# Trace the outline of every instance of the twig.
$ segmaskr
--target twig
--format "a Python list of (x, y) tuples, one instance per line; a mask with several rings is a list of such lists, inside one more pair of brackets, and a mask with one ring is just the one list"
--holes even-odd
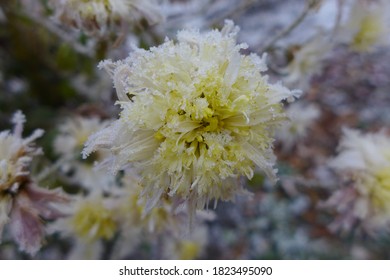
[[(210, 5), (205, 5), (196, 11), (191, 10), (191, 15), (194, 16), (200, 15), (204, 15), (205, 19), (203, 26), (209, 28), (221, 23), (224, 20), (238, 15), (243, 12), (245, 12), (248, 7), (260, 0), (250, 0), (240, 1), (240, 3), (235, 5), (231, 8), (226, 9), (226, 5), (222, 8), (218, 6), (218, 0), (214, 0)], [(183, 21), (189, 22), (189, 13), (182, 13), (176, 15), (168, 20), (168, 22), (170, 29), (177, 29), (177, 26), (182, 26)], [(185, 15), (185, 17), (182, 16)]]
[(333, 28), (332, 33), (331, 39), (332, 41), (337, 32), (339, 28), (341, 23), (342, 12), (343, 6), (344, 8), (345, 1), (343, 0), (338, 0), (338, 8), (336, 18), (335, 24)]
[(271, 49), (276, 42), (290, 33), (304, 20), (312, 8), (313, 8), (318, 4), (318, 0), (311, 0), (308, 4), (304, 10), (295, 20), (295, 21), (290, 24), (287, 28), (283, 30), (273, 38), (263, 47), (259, 49), (258, 53), (263, 53)]
[(245, 12), (248, 7), (249, 7), (258, 1), (259, 0), (247, 0), (245, 1), (241, 1), (240, 5), (239, 5), (228, 11), (224, 13), (220, 16), (216, 18), (209, 22), (208, 26), (213, 26), (228, 18), (239, 15), (241, 13)]

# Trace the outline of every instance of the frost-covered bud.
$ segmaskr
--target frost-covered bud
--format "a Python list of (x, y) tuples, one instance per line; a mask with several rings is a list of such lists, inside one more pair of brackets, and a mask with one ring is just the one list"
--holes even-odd
[(335, 192), (324, 204), (326, 207), (334, 209), (338, 212), (338, 216), (335, 221), (331, 226), (332, 229), (337, 230), (349, 231), (355, 226), (359, 225), (361, 229), (370, 234), (375, 233), (379, 230), (384, 230), (389, 229), (390, 221), (390, 137), (383, 133), (374, 133), (362, 134), (355, 130), (345, 129), (343, 137), (339, 146), (339, 155), (330, 161), (330, 166), (344, 177), (345, 182), (345, 186)]
[(50, 3), (55, 12), (55, 17), (61, 22), (66, 25), (71, 26), (91, 34), (103, 34), (107, 31), (115, 27), (121, 26), (125, 23), (138, 21), (144, 17), (150, 24), (154, 24), (162, 20), (163, 18), (158, 8), (158, 2), (155, 0), (75, 0), (51, 0)]
[(34, 143), (35, 140), (43, 135), (43, 130), (35, 130), (32, 135), (25, 139), (22, 138), (23, 124), (25, 121), (25, 117), (19, 110), (14, 116), (12, 120), (15, 126), (13, 132), (5, 131), (0, 132), (0, 191), (13, 191), (17, 192), (25, 177), (29, 175), (29, 166), (34, 156), (42, 154), (41, 149), (36, 147)]
[(113, 173), (130, 165), (139, 168), (144, 188), (143, 193), (148, 198), (148, 209), (154, 206), (163, 194), (188, 202), (192, 213), (198, 208), (202, 208), (211, 200), (232, 200), (236, 195), (246, 193), (239, 181), (242, 175), (252, 179), (256, 166), (264, 171), (271, 180), (276, 180), (275, 157), (272, 148), (275, 128), (283, 122), (286, 118), (281, 101), (286, 99), (291, 100), (297, 92), (291, 91), (280, 84), (271, 84), (263, 73), (266, 69), (265, 60), (255, 54), (243, 55), (239, 51), (246, 48), (246, 44), (237, 44), (236, 39), (238, 28), (229, 20), (221, 31), (215, 30), (203, 33), (193, 30), (183, 30), (178, 33), (176, 42), (168, 39), (161, 45), (147, 50), (137, 49), (124, 60), (115, 62), (105, 61), (99, 65), (112, 75), (122, 111), (119, 119), (110, 126), (92, 135), (87, 142), (83, 152), (85, 157), (97, 149), (105, 148), (110, 150), (113, 156), (109, 164)]

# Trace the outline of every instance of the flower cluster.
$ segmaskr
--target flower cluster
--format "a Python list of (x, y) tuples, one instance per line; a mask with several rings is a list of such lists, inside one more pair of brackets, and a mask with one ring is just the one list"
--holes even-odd
[(57, 209), (56, 204), (67, 202), (67, 197), (59, 190), (49, 190), (41, 188), (37, 185), (31, 176), (30, 171), (30, 165), (34, 157), (42, 153), (41, 149), (37, 148), (34, 143), (35, 140), (43, 135), (43, 131), (38, 129), (34, 131), (32, 135), (27, 138), (22, 138), (23, 124), (25, 121), (25, 117), (19, 110), (13, 117), (14, 128), (13, 132), (7, 131), (0, 132), (0, 237), (5, 225), (9, 223), (10, 230), (12, 235), (20, 249), (30, 254), (34, 254), (40, 249), (44, 234), (44, 225), (42, 219), (53, 219), (60, 216), (61, 212)]
[(229, 20), (221, 31), (215, 30), (204, 33), (193, 30), (183, 30), (178, 33), (176, 42), (167, 39), (162, 45), (147, 50), (137, 49), (121, 62), (103, 61), (100, 66), (108, 71), (112, 76), (122, 110), (119, 119), (106, 128), (92, 135), (87, 141), (83, 152), (85, 158), (94, 151), (103, 148), (111, 151), (112, 157), (108, 163), (113, 172), (132, 166), (139, 168), (144, 186), (143, 194), (148, 198), (148, 209), (154, 207), (159, 199), (166, 194), (180, 201), (187, 201), (190, 205), (190, 211), (194, 212), (196, 208), (202, 208), (211, 200), (232, 200), (235, 195), (245, 193), (239, 180), (242, 175), (252, 178), (256, 165), (272, 180), (276, 179), (276, 171), (273, 167), (275, 159), (272, 149), (274, 129), (286, 119), (281, 101), (286, 99), (291, 100), (299, 92), (289, 90), (280, 84), (271, 84), (263, 73), (266, 69), (265, 58), (261, 58), (255, 54), (243, 55), (239, 50), (246, 49), (246, 44), (236, 44), (237, 27)]
[(384, 229), (390, 225), (390, 137), (383, 133), (374, 133), (362, 134), (355, 130), (345, 129), (343, 137), (339, 146), (339, 155), (330, 161), (330, 166), (344, 177), (345, 182), (345, 186), (337, 191), (325, 202), (325, 206), (338, 210), (339, 216), (332, 225), (332, 229), (347, 231), (351, 229), (357, 225), (367, 233), (374, 233), (379, 229)]
[[(162, 199), (159, 204), (146, 215), (143, 210), (146, 204), (140, 197), (141, 187), (139, 177), (128, 169), (120, 180), (120, 184), (106, 192), (96, 189), (87, 194), (81, 193), (71, 196), (71, 202), (61, 208), (64, 215), (49, 225), (49, 233), (59, 233), (62, 237), (71, 239), (74, 244), (67, 258), (74, 259), (93, 259), (100, 258), (104, 252), (104, 242), (111, 242), (115, 239), (112, 256), (115, 260), (125, 258), (134, 251), (141, 242), (155, 239), (157, 235), (166, 236), (162, 253), (168, 258), (185, 258), (190, 254), (192, 258), (196, 258), (207, 240), (204, 226), (200, 223), (196, 224), (198, 234), (194, 238), (182, 235), (185, 230), (185, 221), (188, 217), (185, 211), (174, 211), (171, 201), (167, 198)], [(204, 221), (204, 217), (199, 216), (197, 221)], [(199, 235), (199, 231), (204, 233)]]

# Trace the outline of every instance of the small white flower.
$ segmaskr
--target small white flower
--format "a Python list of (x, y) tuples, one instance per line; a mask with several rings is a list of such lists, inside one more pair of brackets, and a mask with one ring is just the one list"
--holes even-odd
[(350, 230), (354, 226), (360, 223), (360, 227), (368, 233), (373, 233), (379, 230), (386, 230), (390, 224), (390, 137), (383, 133), (374, 133), (362, 134), (356, 130), (344, 129), (344, 134), (339, 146), (339, 155), (330, 161), (330, 166), (344, 177), (346, 186), (336, 191), (325, 204), (328, 207), (335, 208), (339, 215), (332, 227), (336, 229)]

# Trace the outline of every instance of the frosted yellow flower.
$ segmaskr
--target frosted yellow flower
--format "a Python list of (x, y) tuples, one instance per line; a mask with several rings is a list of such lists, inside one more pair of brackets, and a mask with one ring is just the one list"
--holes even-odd
[(127, 22), (139, 21), (142, 18), (146, 18), (151, 25), (162, 20), (162, 16), (158, 8), (157, 1), (153, 0), (51, 0), (50, 2), (55, 12), (55, 17), (59, 19), (62, 23), (75, 27), (89, 33), (94, 33), (98, 32), (102, 34), (106, 31), (116, 26), (120, 26)]
[(340, 214), (336, 221), (331, 227), (338, 229), (348, 230), (359, 222), (362, 229), (369, 233), (376, 232), (376, 230), (384, 229), (390, 225), (390, 137), (383, 133), (374, 133), (362, 134), (356, 130), (345, 129), (343, 137), (339, 147), (340, 153), (330, 162), (330, 166), (345, 177), (347, 185), (334, 193), (325, 204), (336, 209)]
[(69, 204), (60, 208), (64, 214), (61, 218), (48, 225), (48, 233), (59, 233), (63, 238), (68, 238), (73, 244), (67, 255), (67, 259), (100, 259), (104, 253), (104, 241), (112, 240), (117, 232), (119, 227), (118, 220), (115, 213), (115, 201), (109, 196), (104, 195), (99, 191), (95, 191), (86, 195), (82, 194), (73, 195)]
[(50, 232), (60, 232), (62, 235), (74, 237), (83, 240), (88, 243), (92, 243), (101, 239), (110, 240), (114, 235), (118, 228), (114, 210), (114, 203), (110, 198), (106, 198), (99, 192), (94, 192), (86, 196), (80, 195), (74, 196), (72, 202), (62, 209), (66, 216), (60, 219), (59, 219), (50, 225)]
[(251, 179), (256, 166), (266, 173), (271, 180), (277, 179), (273, 167), (275, 160), (272, 148), (274, 130), (285, 118), (281, 101), (285, 99), (292, 99), (295, 93), (279, 84), (271, 84), (263, 73), (266, 69), (265, 58), (261, 58), (255, 54), (243, 55), (239, 51), (246, 48), (246, 44), (236, 44), (236, 37), (238, 30), (231, 21), (227, 21), (222, 31), (214, 30), (203, 33), (192, 30), (179, 31), (177, 42), (167, 39), (163, 44), (148, 51), (140, 49), (133, 51), (126, 60), (116, 62), (104, 61), (99, 66), (109, 71), (112, 76), (122, 110), (119, 119), (107, 128), (91, 136), (86, 143), (83, 153), (85, 158), (95, 150), (103, 148), (109, 149), (113, 156), (109, 163), (111, 169), (115, 172), (132, 164), (139, 168), (144, 188), (143, 193), (148, 199), (147, 209), (153, 208), (164, 193), (180, 200), (189, 202), (191, 211), (196, 208), (202, 208), (210, 200), (232, 200), (236, 194), (245, 193), (238, 179), (243, 175)]

